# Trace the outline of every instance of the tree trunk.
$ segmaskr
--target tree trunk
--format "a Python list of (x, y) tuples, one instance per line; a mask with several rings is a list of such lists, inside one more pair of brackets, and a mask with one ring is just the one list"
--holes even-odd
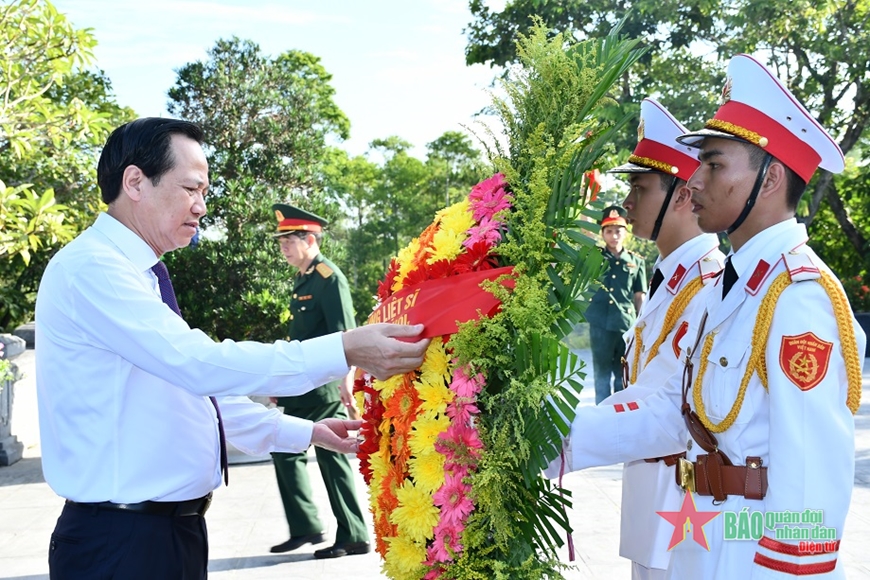
[(831, 209), (846, 238), (855, 248), (859, 256), (865, 255), (867, 250), (867, 240), (855, 226), (848, 214), (842, 200), (839, 195), (835, 186), (833, 183), (827, 189), (826, 198), (831, 207)]

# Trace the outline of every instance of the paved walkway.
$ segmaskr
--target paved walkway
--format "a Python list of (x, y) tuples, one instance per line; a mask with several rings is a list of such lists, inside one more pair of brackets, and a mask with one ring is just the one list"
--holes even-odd
[[(231, 469), (231, 486), (217, 490), (208, 517), (211, 551), (210, 578), (214, 580), (291, 578), (301, 580), (329, 578), (362, 580), (383, 579), (378, 556), (374, 553), (325, 561), (313, 560), (314, 547), (307, 546), (290, 555), (271, 555), (268, 548), (287, 539), (288, 534), (271, 462), (235, 465)], [(15, 361), (27, 375), (16, 387), (13, 431), (25, 445), (25, 458), (12, 466), (0, 468), (0, 580), (40, 580), (48, 578), (47, 553), (48, 540), (63, 503), (44, 482), (41, 470), (32, 351), (27, 351)], [(630, 579), (630, 565), (617, 555), (621, 484), (621, 465), (573, 473), (565, 477), (565, 485), (572, 490), (575, 506), (571, 513), (577, 551), (576, 568), (565, 573), (567, 579)], [(870, 450), (870, 358), (864, 364), (863, 404), (856, 419), (857, 467), (851, 510), (840, 552), (840, 563), (849, 579), (870, 578)], [(327, 534), (330, 540), (334, 533), (327, 500), (316, 466), (312, 461), (310, 465), (316, 498), (329, 528)], [(583, 400), (591, 405), (594, 398), (591, 388), (584, 391)], [(358, 490), (364, 498), (362, 479), (358, 477)], [(567, 551), (561, 555), (567, 563)]]

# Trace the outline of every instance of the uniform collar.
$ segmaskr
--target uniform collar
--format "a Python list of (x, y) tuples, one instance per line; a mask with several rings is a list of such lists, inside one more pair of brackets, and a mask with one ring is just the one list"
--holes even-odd
[[(795, 217), (771, 226), (752, 237), (740, 250), (731, 253), (729, 257), (739, 277), (738, 286), (744, 286), (760, 260), (767, 257), (769, 262), (772, 257), (775, 262), (776, 255), (789, 251), (808, 240), (805, 225), (797, 223)], [(773, 249), (777, 249), (774, 254)], [(773, 267), (773, 263), (768, 264)]]
[(756, 296), (763, 295), (765, 285), (775, 269), (777, 263), (783, 254), (807, 242), (806, 228), (793, 218), (771, 226), (755, 235), (737, 252), (732, 252), (729, 256), (738, 275), (738, 279), (725, 298), (722, 298), (721, 276), (716, 284), (707, 295), (707, 309), (710, 314), (707, 325), (708, 330), (715, 328), (725, 320), (739, 307), (749, 294)]
[(159, 259), (148, 244), (140, 237), (117, 219), (106, 213), (101, 213), (91, 228), (108, 238), (129, 261), (140, 271), (146, 271), (156, 264)]
[[(718, 237), (714, 234), (701, 234), (686, 241), (665, 258), (659, 256), (654, 267), (659, 269), (665, 277), (663, 284), (674, 294), (682, 285), (693, 265), (706, 255), (712, 250), (718, 247)], [(682, 272), (678, 279), (672, 282), (674, 276)]]

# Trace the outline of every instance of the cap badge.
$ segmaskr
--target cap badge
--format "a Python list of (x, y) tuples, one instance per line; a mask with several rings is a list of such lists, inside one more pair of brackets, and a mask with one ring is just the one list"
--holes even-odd
[(645, 129), (645, 123), (643, 117), (641, 117), (638, 127), (637, 132), (638, 136), (638, 140), (639, 142), (643, 140), (645, 135), (644, 131)]
[(610, 218), (619, 218), (620, 216), (617, 210), (611, 210), (608, 216)]
[(720, 105), (723, 105), (729, 101), (730, 101), (731, 97), (732, 84), (733, 82), (731, 76), (728, 76), (723, 87)]

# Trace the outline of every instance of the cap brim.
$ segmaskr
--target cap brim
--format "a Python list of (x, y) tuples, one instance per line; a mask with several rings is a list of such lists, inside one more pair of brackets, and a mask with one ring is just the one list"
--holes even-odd
[(631, 163), (626, 163), (624, 164), (606, 171), (609, 174), (614, 173), (619, 174), (642, 173), (664, 173), (659, 170)]
[(299, 231), (305, 231), (303, 230), (291, 230), (287, 231), (284, 231), (278, 232), (271, 234), (271, 238), (272, 237), (276, 238), (292, 234), (294, 234)]
[(743, 138), (724, 132), (712, 129), (705, 128), (700, 130), (684, 134), (676, 138), (677, 142), (690, 147), (699, 148), (704, 138), (720, 138), (738, 141), (746, 143), (751, 143)]

